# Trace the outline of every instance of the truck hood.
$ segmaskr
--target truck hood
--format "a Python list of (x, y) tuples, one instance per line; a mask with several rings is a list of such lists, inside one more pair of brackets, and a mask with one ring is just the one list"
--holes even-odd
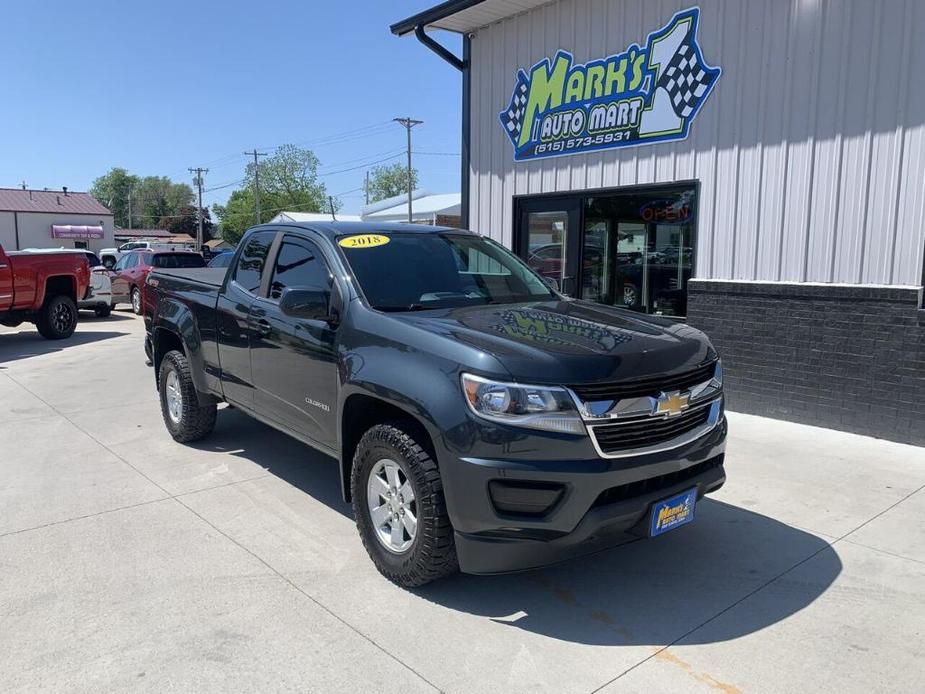
[(518, 382), (576, 384), (629, 379), (685, 371), (714, 358), (716, 353), (703, 333), (685, 324), (583, 301), (551, 301), (521, 304), (481, 306), (430, 310), (418, 313), (390, 314), (394, 318), (421, 330), (463, 343), (495, 357)]

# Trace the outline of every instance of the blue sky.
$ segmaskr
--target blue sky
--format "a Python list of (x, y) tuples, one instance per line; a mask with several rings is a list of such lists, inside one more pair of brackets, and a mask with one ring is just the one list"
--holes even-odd
[[(260, 2), (185, 0), (160, 0), (156, 3), (119, 0), (48, 1), (6, 3), (0, 61), (5, 66), (4, 103), (0, 113), (0, 186), (16, 186), (24, 179), (29, 186), (86, 190), (94, 178), (119, 165), (139, 175), (165, 175), (189, 182), (188, 167), (208, 166), (207, 189), (242, 179), (246, 150), (294, 143), (311, 147), (318, 154), (329, 193), (341, 194), (345, 212), (357, 212), (363, 202), (360, 188), (367, 163), (405, 150), (405, 129), (388, 121), (397, 116), (410, 116), (426, 121), (414, 131), (415, 164), (422, 176), (422, 186), (437, 192), (459, 191), (459, 157), (422, 152), (459, 154), (460, 74), (410, 37), (396, 38), (388, 31), (389, 24), (437, 3), (433, 0), (327, 2), (266, 0)], [(438, 37), (458, 54), (460, 42), (457, 36), (446, 33)], [(207, 203), (223, 200), (233, 187), (208, 193)]]

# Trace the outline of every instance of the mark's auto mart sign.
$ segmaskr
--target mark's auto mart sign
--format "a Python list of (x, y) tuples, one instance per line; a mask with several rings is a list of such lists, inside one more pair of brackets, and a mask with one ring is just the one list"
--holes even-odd
[(691, 124), (719, 78), (722, 69), (706, 65), (697, 41), (699, 8), (691, 8), (677, 13), (664, 27), (648, 35), (644, 47), (632, 45), (624, 52), (582, 64), (575, 64), (572, 54), (560, 49), (554, 58), (545, 58), (526, 71), (520, 68), (509, 107), (499, 114), (501, 122), (513, 145), (515, 160), (521, 161), (544, 157), (576, 154), (598, 150), (686, 139)]

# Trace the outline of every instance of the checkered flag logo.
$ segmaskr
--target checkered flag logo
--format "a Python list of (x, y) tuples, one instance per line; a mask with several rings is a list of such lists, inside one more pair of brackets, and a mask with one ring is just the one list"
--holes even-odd
[(690, 29), (682, 41), (663, 74), (657, 82), (656, 87), (665, 89), (669, 96), (672, 108), (677, 116), (688, 119), (696, 111), (704, 97), (708, 94), (720, 71), (707, 67), (701, 62), (693, 45), (694, 40), (693, 29)]
[(509, 136), (516, 147), (520, 138), (527, 101), (529, 88), (529, 83), (526, 75), (522, 70), (518, 72), (518, 79), (514, 89), (509, 107), (502, 115), (502, 122)]

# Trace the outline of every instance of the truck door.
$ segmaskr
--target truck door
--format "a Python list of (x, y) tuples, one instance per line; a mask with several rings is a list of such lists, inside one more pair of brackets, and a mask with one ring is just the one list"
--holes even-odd
[(285, 235), (279, 247), (269, 281), (250, 311), (253, 328), (251, 347), (252, 366), (257, 410), (298, 434), (325, 445), (333, 446), (336, 438), (336, 412), (337, 374), (335, 341), (337, 332), (324, 321), (296, 319), (281, 313), (278, 303), (286, 288), (310, 289), (332, 293), (333, 276), (322, 252), (315, 243), (297, 236)]
[(12, 267), (10, 262), (2, 248), (0, 248), (0, 312), (10, 310), (13, 303), (13, 288)]
[(251, 308), (260, 290), (266, 262), (277, 233), (273, 231), (262, 231), (249, 236), (229, 279), (217, 302), (217, 316), (219, 355), (223, 392), (227, 400), (248, 409), (253, 409), (255, 403), (251, 367), (251, 345), (252, 327), (250, 321)]

